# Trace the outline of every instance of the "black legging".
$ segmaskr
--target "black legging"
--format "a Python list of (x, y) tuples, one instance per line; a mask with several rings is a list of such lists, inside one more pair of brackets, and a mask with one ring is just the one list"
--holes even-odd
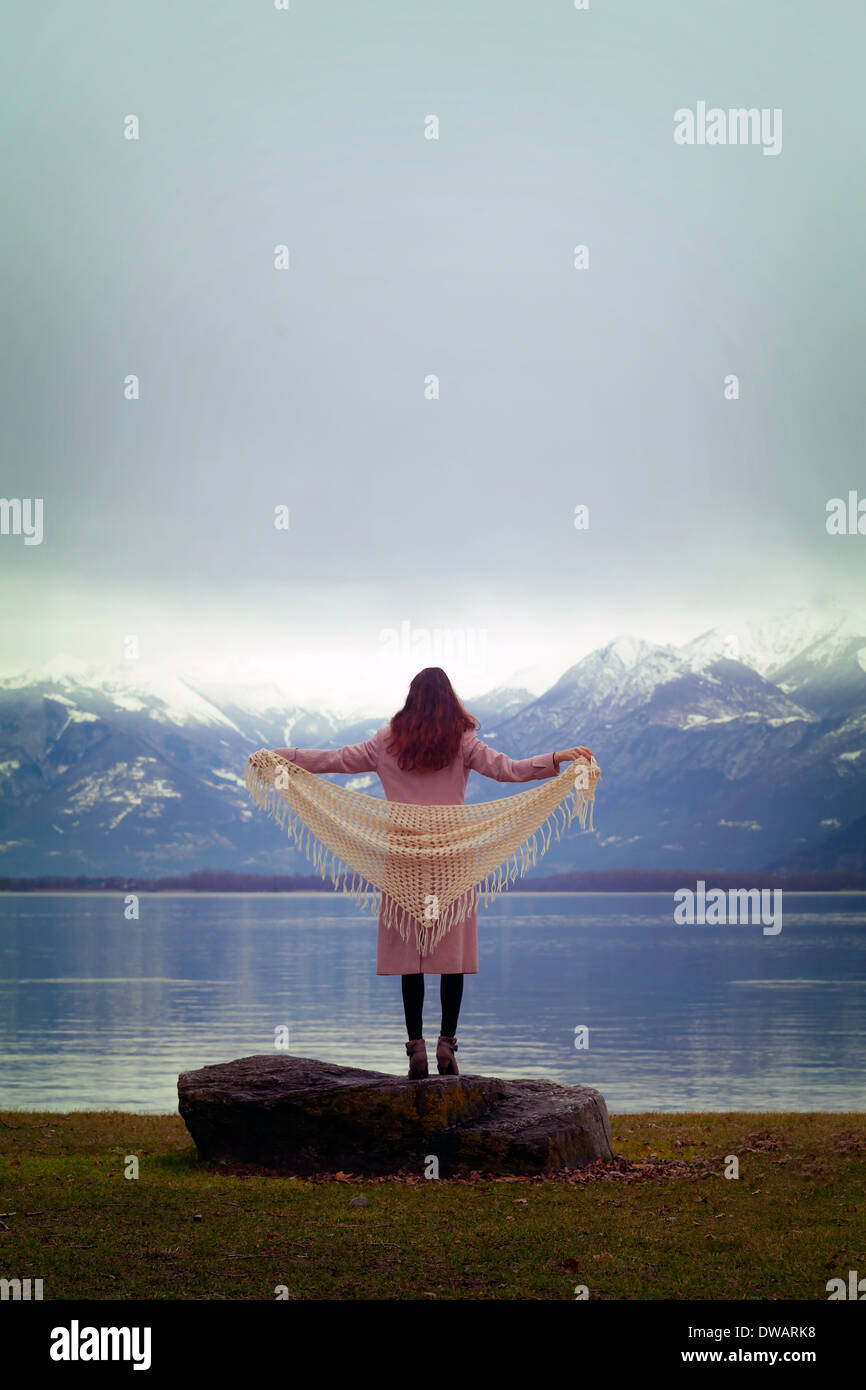
[[(402, 993), (407, 1031), (409, 1041), (423, 1037), (422, 1019), (424, 995), (424, 973), (402, 974)], [(442, 1012), (440, 1032), (443, 1036), (454, 1037), (456, 1031), (463, 991), (463, 974), (441, 974), (440, 999)]]

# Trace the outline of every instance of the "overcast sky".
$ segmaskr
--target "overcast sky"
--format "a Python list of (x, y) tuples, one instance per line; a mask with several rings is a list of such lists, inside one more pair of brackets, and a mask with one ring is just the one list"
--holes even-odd
[[(389, 0), (236, 4), (223, 0), (84, 1), (17, 7), (0, 48), (3, 100), (3, 497), (44, 499), (42, 544), (0, 535), (0, 675), (67, 655), (111, 665), (134, 634), (143, 660), (169, 670), (277, 681), (291, 701), (390, 708), (440, 630), (455, 634), (446, 664), (466, 696), (516, 678), (540, 690), (587, 651), (621, 632), (672, 642), (790, 605), (820, 606), (862, 594), (866, 536), (826, 534), (827, 499), (866, 489), (864, 461), (864, 170), (861, 96), (866, 14), (858, 3), (591, 1), (588, 12), (544, 0)], [(781, 147), (674, 143), (674, 111), (698, 105), (781, 110)], [(739, 400), (725, 400), (725, 376), (738, 374)], [(574, 246), (588, 246), (589, 268), (574, 269)], [(574, 529), (575, 506), (589, 507), (589, 529)], [(139, 377), (140, 400), (124, 399), (128, 375)], [(428, 377), (439, 377), (439, 399), (424, 398)], [(123, 138), (128, 116), (139, 121), (139, 139)], [(288, 530), (273, 525), (278, 506), (289, 508)]]

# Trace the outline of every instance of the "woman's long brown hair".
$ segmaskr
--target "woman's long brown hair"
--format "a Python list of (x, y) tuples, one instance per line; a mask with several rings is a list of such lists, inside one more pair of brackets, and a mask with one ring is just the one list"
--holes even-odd
[(420, 671), (412, 680), (404, 707), (390, 720), (390, 735), (386, 743), (402, 770), (437, 771), (449, 765), (456, 758), (464, 732), (479, 727), (480, 722), (466, 710), (458, 698), (444, 669), (431, 666)]

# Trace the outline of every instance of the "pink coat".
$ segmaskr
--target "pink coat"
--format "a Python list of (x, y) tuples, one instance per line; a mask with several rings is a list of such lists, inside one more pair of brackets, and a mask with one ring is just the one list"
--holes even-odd
[[(560, 774), (553, 760), (553, 753), (515, 760), (483, 744), (474, 731), (466, 731), (454, 762), (440, 771), (403, 771), (385, 745), (390, 727), (383, 725), (370, 740), (334, 750), (279, 748), (272, 751), (313, 773), (377, 773), (388, 801), (427, 805), (463, 805), (470, 769), (500, 782), (520, 782), (545, 779)], [(377, 975), (478, 973), (477, 910), (473, 909), (462, 922), (455, 924), (430, 955), (422, 956), (414, 940), (404, 941), (397, 930), (385, 926), (380, 912), (377, 949)]]

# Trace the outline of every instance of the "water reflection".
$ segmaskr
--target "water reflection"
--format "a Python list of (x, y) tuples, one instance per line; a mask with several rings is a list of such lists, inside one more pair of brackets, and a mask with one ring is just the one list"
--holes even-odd
[[(467, 978), (459, 1032), (463, 1071), (590, 1083), (603, 1091), (611, 1110), (862, 1110), (862, 1043), (866, 1018), (866, 895), (786, 895), (782, 934), (765, 938), (759, 926), (676, 926), (670, 895), (518, 895), (504, 898), (480, 915), (480, 975)], [(288, 1024), (292, 1053), (400, 1074), (406, 1069), (399, 979), (375, 976), (376, 921), (347, 901), (324, 895), (142, 895), (140, 921), (126, 922), (120, 895), (0, 895), (0, 1107), (175, 1111), (177, 1072), (273, 1048), (275, 1029)], [(438, 978), (427, 980), (426, 1035), (438, 1033)], [(589, 1050), (574, 1049), (575, 1027), (589, 1027)]]

